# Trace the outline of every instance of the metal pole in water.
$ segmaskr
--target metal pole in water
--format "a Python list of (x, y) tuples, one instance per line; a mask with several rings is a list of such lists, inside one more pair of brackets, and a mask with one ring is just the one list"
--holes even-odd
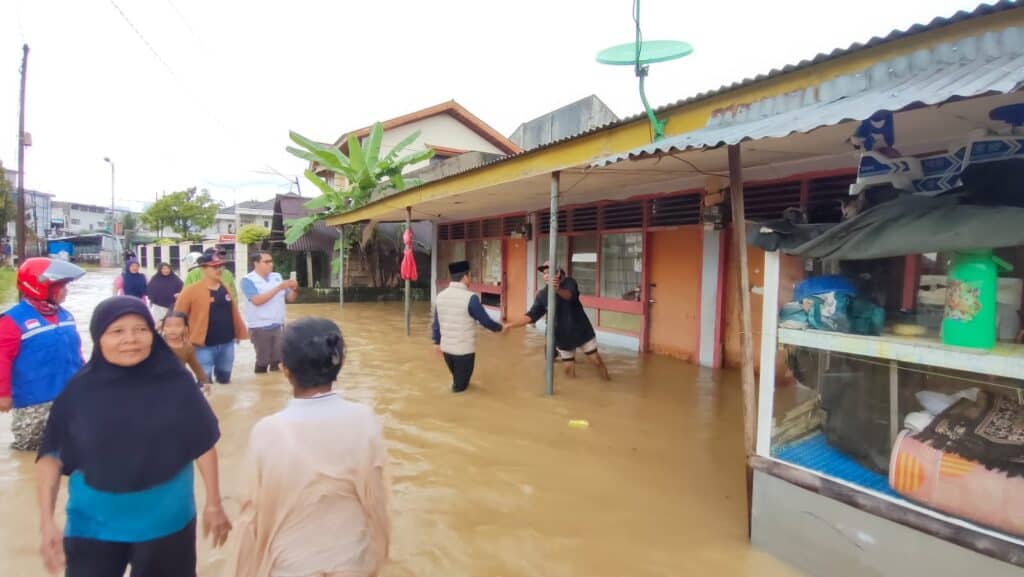
[[(411, 333), (411, 280), (408, 278), (405, 279), (405, 293), (404, 297), (405, 305), (405, 330), (407, 338)], [(411, 207), (407, 207), (406, 230), (411, 230)]]
[[(549, 396), (553, 395), (555, 344), (555, 314), (557, 286), (552, 287), (549, 283), (548, 288), (548, 298), (546, 320), (546, 394)], [(550, 187), (550, 216), (548, 257), (549, 265), (549, 275), (554, 276), (558, 271), (557, 248), (558, 229), (559, 189), (560, 173), (556, 171), (551, 174)]]

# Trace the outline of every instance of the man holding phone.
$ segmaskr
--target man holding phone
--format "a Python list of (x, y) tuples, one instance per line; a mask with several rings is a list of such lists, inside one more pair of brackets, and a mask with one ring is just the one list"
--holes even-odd
[(245, 316), (251, 340), (256, 352), (255, 373), (260, 374), (279, 370), (281, 359), (281, 337), (286, 315), (286, 302), (294, 302), (297, 296), (297, 283), (295, 279), (283, 280), (280, 274), (274, 272), (274, 264), (270, 252), (257, 251), (250, 256), (250, 263), (253, 270), (241, 280), (242, 292), (247, 302)]

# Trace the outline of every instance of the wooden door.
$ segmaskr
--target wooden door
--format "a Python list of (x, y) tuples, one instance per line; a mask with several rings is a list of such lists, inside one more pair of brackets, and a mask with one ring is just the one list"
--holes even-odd
[(701, 249), (701, 229), (697, 227), (687, 227), (678, 229), (650, 232), (648, 245), (650, 274), (649, 279), (649, 325), (648, 351), (668, 355), (687, 360), (695, 360), (699, 352)]
[(525, 313), (527, 309), (526, 295), (527, 287), (527, 241), (523, 239), (506, 239), (504, 247), (504, 276), (502, 306), (502, 317), (506, 320), (509, 316), (516, 317)]

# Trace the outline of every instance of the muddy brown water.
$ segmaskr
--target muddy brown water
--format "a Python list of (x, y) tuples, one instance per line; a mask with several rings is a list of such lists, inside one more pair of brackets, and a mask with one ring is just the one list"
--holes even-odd
[[(580, 365), (577, 380), (557, 379), (555, 397), (543, 396), (543, 337), (520, 330), (508, 335), (480, 334), (477, 367), (469, 393), (452, 396), (448, 372), (429, 344), (428, 306), (416, 306), (411, 338), (405, 338), (401, 304), (351, 304), (339, 312), (338, 305), (294, 305), (288, 310), (291, 318), (316, 315), (332, 318), (342, 326), (349, 352), (338, 388), (348, 398), (371, 404), (383, 419), (390, 449), (393, 484), (393, 559), (384, 576), (536, 577), (721, 575), (725, 576), (794, 577), (801, 573), (747, 544), (740, 394), (736, 373), (704, 371), (673, 359), (616, 351), (605, 352), (615, 380), (602, 383), (591, 367)], [(240, 345), (232, 384), (217, 387), (212, 398), (224, 433), (219, 446), (223, 491), (229, 516), (237, 515), (238, 467), (251, 426), (260, 418), (283, 407), (291, 392), (279, 376), (252, 374), (253, 352), (248, 343)], [(44, 575), (37, 553), (38, 527), (32, 457), (10, 451), (9, 414), (0, 416), (0, 575)], [(93, 272), (74, 284), (66, 306), (76, 315), (88, 355), (92, 349), (86, 330), (92, 307), (109, 294), (114, 271)], [(215, 552), (204, 541), (199, 550), (201, 577), (219, 577), (233, 545)], [(589, 429), (569, 428), (571, 419), (587, 419)], [(0, 291), (8, 304), (14, 294)]]

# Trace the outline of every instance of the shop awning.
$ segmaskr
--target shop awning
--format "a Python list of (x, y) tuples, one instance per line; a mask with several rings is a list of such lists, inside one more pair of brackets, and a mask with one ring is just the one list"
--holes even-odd
[[(772, 224), (750, 225), (751, 236), (749, 242), (768, 249), (780, 247), (785, 253), (800, 257), (836, 260), (860, 260), (886, 258), (914, 254), (979, 250), (1024, 245), (1024, 209), (1018, 206), (973, 204), (971, 191), (939, 197), (927, 197), (907, 194), (866, 211), (848, 220), (831, 227), (819, 225), (782, 225), (781, 231), (771, 232)], [(792, 241), (807, 240), (795, 246)]]
[(865, 120), (880, 111), (902, 111), (920, 106), (935, 105), (970, 97), (1017, 91), (1024, 83), (1024, 27), (1010, 27), (1002, 30), (964, 38), (956, 42), (942, 44), (878, 63), (858, 73), (840, 76), (801, 90), (714, 112), (704, 128), (672, 137), (622, 153), (604, 157), (592, 163), (591, 167), (601, 167), (624, 161), (695, 149), (710, 148), (766, 138), (779, 138), (853, 120)]

